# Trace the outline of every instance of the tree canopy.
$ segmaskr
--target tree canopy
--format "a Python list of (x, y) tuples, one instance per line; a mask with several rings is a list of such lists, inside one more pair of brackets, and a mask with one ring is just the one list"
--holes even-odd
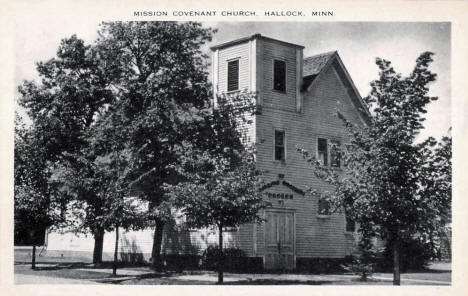
[[(251, 142), (247, 141), (245, 133), (249, 130), (249, 117), (255, 110), (254, 101), (254, 95), (246, 92), (219, 98), (218, 107), (208, 114), (199, 122), (199, 132), (205, 136), (199, 139), (200, 143), (191, 144), (187, 142), (177, 149), (178, 153), (178, 161), (173, 165), (181, 177), (180, 183), (172, 184), (166, 184), (166, 189), (171, 198), (171, 203), (182, 213), (181, 217), (188, 227), (199, 228), (214, 228), (218, 230), (220, 255), (223, 251), (223, 228), (237, 227), (242, 224), (262, 221), (259, 211), (267, 206), (259, 189), (264, 185), (261, 174), (256, 165), (254, 147)], [(222, 261), (219, 264), (218, 283), (223, 283)]]
[[(19, 88), (19, 105), (25, 109), (36, 134), (36, 141), (51, 173), (47, 183), (54, 186), (78, 221), (76, 230), (90, 230), (95, 236), (96, 244), (95, 253), (101, 253), (104, 231), (114, 228), (117, 217), (113, 214), (121, 196), (135, 196), (149, 201), (150, 209), (145, 220), (156, 226), (153, 258), (159, 254), (164, 221), (170, 217), (164, 202), (167, 198), (162, 187), (164, 183), (177, 182), (177, 174), (169, 165), (175, 161), (174, 147), (195, 132), (191, 123), (197, 115), (209, 106), (210, 88), (207, 78), (206, 56), (200, 48), (210, 39), (215, 30), (202, 27), (200, 23), (154, 22), (111, 22), (101, 24), (98, 40), (89, 45), (75, 35), (62, 40), (55, 57), (45, 62), (37, 62), (37, 69), (41, 82), (25, 81)], [(100, 256), (96, 254), (95, 261), (100, 261)]]
[[(348, 216), (360, 224), (361, 232), (367, 236), (376, 234), (394, 246), (396, 258), (394, 264), (398, 269), (398, 245), (403, 241), (417, 237), (423, 240), (429, 240), (436, 224), (443, 217), (450, 213), (450, 169), (448, 139), (444, 139), (441, 148), (434, 150), (436, 143), (435, 139), (429, 138), (421, 142), (416, 141), (425, 119), (426, 106), (438, 98), (429, 96), (428, 85), (436, 79), (436, 75), (427, 68), (433, 60), (431, 52), (424, 52), (418, 58), (414, 69), (406, 78), (396, 72), (389, 61), (379, 58), (375, 61), (380, 70), (379, 78), (371, 83), (372, 90), (364, 100), (372, 114), (371, 123), (367, 126), (361, 126), (348, 121), (338, 110), (337, 115), (343, 122), (348, 132), (348, 141), (340, 151), (340, 156), (344, 164), (342, 172), (322, 166), (307, 150), (298, 149), (312, 165), (316, 174), (319, 178), (332, 185), (334, 189), (326, 198), (335, 210), (345, 211)], [(394, 282), (399, 284), (399, 270)]]

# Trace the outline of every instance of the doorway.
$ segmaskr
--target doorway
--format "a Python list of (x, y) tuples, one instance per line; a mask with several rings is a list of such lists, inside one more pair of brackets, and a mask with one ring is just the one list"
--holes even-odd
[(276, 270), (290, 270), (294, 269), (295, 233), (294, 211), (282, 210), (270, 210), (266, 211), (265, 216), (265, 269)]

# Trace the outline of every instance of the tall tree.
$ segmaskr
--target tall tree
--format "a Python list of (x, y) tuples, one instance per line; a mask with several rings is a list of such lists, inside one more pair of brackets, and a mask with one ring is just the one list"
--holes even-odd
[(244, 93), (219, 99), (220, 104), (200, 122), (198, 137), (199, 141), (188, 142), (178, 149), (178, 161), (175, 166), (183, 179), (175, 185), (167, 184), (166, 189), (171, 197), (171, 204), (175, 205), (182, 213), (186, 223), (189, 227), (198, 228), (214, 227), (218, 231), (219, 239), (218, 243), (220, 256), (218, 266), (218, 283), (223, 284), (223, 229), (227, 227), (237, 227), (241, 224), (262, 221), (258, 212), (267, 205), (259, 189), (262, 187), (261, 172), (256, 169), (254, 149), (250, 147), (245, 135), (249, 124), (248, 120), (249, 116), (254, 110), (252, 95)]
[[(50, 166), (66, 168), (76, 168), (90, 162), (86, 158), (86, 151), (88, 143), (86, 133), (93, 124), (96, 114), (103, 111), (107, 105), (114, 101), (114, 97), (111, 84), (111, 74), (103, 63), (99, 63), (99, 53), (91, 46), (85, 45), (83, 41), (74, 36), (62, 40), (57, 52), (57, 57), (37, 64), (37, 70), (42, 82), (26, 81), (19, 87), (20, 98), (19, 103), (26, 111), (37, 137), (36, 145), (41, 148), (41, 156), (48, 161)], [(95, 239), (95, 253), (93, 257), (96, 261), (101, 261), (102, 246), (104, 232), (103, 228), (91, 228)], [(93, 199), (95, 192), (88, 186), (79, 191), (74, 192), (74, 197), (90, 194), (87, 198), (96, 202), (94, 206), (97, 210), (100, 205), (99, 199)], [(61, 182), (56, 179), (51, 182), (58, 188)]]
[[(437, 76), (428, 69), (429, 65), (433, 60), (431, 52), (424, 52), (418, 58), (414, 69), (407, 78), (395, 72), (389, 61), (378, 58), (376, 62), (380, 70), (379, 78), (371, 83), (372, 91), (364, 100), (372, 112), (371, 125), (363, 127), (353, 124), (338, 112), (337, 116), (342, 119), (348, 131), (349, 141), (339, 153), (344, 164), (343, 173), (321, 166), (310, 153), (302, 149), (298, 149), (312, 165), (317, 176), (334, 186), (334, 191), (325, 197), (331, 204), (335, 210), (344, 210), (348, 216), (361, 225), (361, 232), (367, 235), (379, 235), (393, 248), (394, 284), (400, 285), (400, 247), (403, 242), (414, 238), (431, 239), (435, 221), (450, 211), (449, 207), (451, 196), (448, 179), (442, 184), (437, 181), (437, 171), (439, 166), (433, 162), (435, 141), (432, 137), (417, 144), (416, 139), (423, 127), (424, 116), (427, 104), (437, 99), (428, 95), (428, 86)], [(446, 177), (450, 174), (448, 170), (444, 170)], [(330, 147), (336, 151), (339, 147)]]
[(132, 192), (150, 202), (150, 220), (154, 221), (155, 231), (152, 254), (153, 264), (158, 265), (164, 224), (170, 216), (169, 209), (165, 207), (167, 198), (162, 187), (164, 183), (176, 183), (176, 172), (169, 166), (177, 160), (174, 147), (182, 142), (192, 130), (190, 123), (199, 110), (207, 107), (210, 96), (206, 68), (206, 55), (202, 53), (202, 46), (211, 39), (213, 30), (204, 28), (198, 23), (154, 22), (114, 22), (102, 24), (99, 39), (96, 45), (103, 63), (109, 68), (112, 75), (119, 102), (117, 106), (121, 115), (122, 129), (126, 129), (130, 157), (128, 178), (132, 188)]

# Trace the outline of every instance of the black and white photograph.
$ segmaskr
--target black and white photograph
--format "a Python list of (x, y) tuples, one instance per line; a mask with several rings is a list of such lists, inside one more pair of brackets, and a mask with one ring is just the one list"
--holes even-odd
[(452, 94), (453, 64), (453, 24), (449, 21), (330, 21), (334, 10), (163, 9), (127, 10), (132, 20), (85, 19), (80, 23), (51, 18), (48, 22), (29, 22), (22, 19), (14, 23), (14, 134), (11, 242), (14, 285), (101, 285), (360, 286), (445, 286), (453, 285), (452, 140)]

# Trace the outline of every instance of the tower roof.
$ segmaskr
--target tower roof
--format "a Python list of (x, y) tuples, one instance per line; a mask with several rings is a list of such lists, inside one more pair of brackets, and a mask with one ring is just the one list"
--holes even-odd
[(250, 36), (245, 37), (237, 39), (223, 43), (210, 47), (210, 49), (214, 51), (215, 50), (220, 49), (234, 45), (239, 44), (250, 41), (250, 40), (259, 39), (265, 40), (267, 41), (271, 41), (282, 44), (297, 47), (302, 49), (305, 47), (304, 46), (292, 43), (287, 42), (280, 40), (264, 36), (260, 35), (262, 34), (257, 33)]

